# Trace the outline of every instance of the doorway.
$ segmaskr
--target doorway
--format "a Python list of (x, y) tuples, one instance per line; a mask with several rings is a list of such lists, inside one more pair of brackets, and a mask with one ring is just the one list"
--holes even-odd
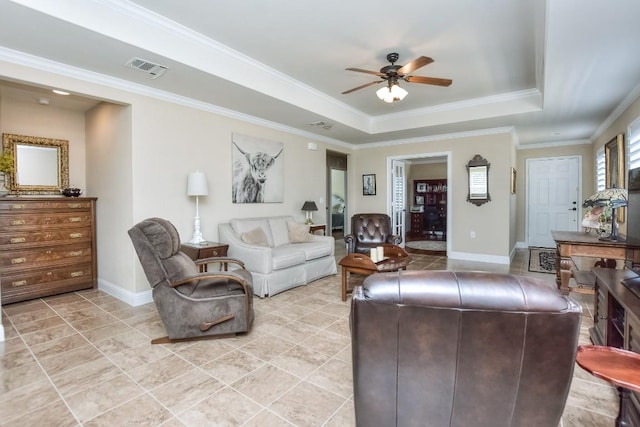
[(563, 157), (527, 159), (526, 164), (527, 177), (526, 181), (527, 205), (526, 211), (527, 237), (528, 246), (555, 248), (555, 243), (551, 235), (551, 230), (566, 231), (578, 231), (578, 220), (581, 210), (579, 202), (582, 192), (581, 173), (582, 169), (581, 156), (563, 156)]
[(326, 214), (327, 220), (327, 234), (333, 236), (338, 241), (343, 239), (346, 228), (348, 215), (347, 196), (347, 155), (331, 151), (327, 151), (327, 210)]
[[(451, 153), (446, 151), (441, 153), (425, 153), (406, 156), (390, 157), (387, 162), (388, 176), (389, 214), (393, 221), (401, 217), (405, 225), (402, 237), (404, 244), (409, 243), (408, 247), (424, 245), (424, 247), (410, 248), (431, 251), (451, 251), (451, 242), (453, 238), (450, 213), (452, 197), (448, 187), (425, 187), (425, 194), (416, 194), (413, 181), (434, 179), (446, 183), (452, 183)], [(439, 229), (429, 235), (423, 236), (423, 231), (432, 232), (424, 218), (425, 204), (435, 204), (442, 213)], [(404, 163), (404, 178), (401, 182), (395, 178), (398, 161)], [(439, 192), (439, 199), (433, 200), (427, 198), (426, 188)], [(398, 200), (397, 194), (403, 194), (404, 201)], [(394, 230), (402, 228), (393, 223)], [(404, 188), (398, 189), (399, 183)], [(421, 200), (424, 206), (418, 205)], [(418, 225), (422, 228), (417, 232)]]

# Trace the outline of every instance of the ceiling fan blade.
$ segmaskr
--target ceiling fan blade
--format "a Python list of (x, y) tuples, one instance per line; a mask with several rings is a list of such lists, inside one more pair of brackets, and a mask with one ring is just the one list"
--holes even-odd
[(434, 62), (433, 58), (421, 56), (406, 64), (396, 71), (401, 75), (406, 75), (410, 73), (419, 68)]
[(358, 90), (361, 89), (371, 86), (375, 84), (381, 83), (384, 80), (378, 80), (380, 81), (375, 81), (362, 85), (346, 91), (342, 92), (342, 94), (348, 94)]
[(346, 70), (351, 71), (359, 72), (364, 73), (376, 75), (382, 77), (386, 77), (386, 75), (377, 71), (373, 71), (356, 68), (346, 68)]
[(453, 83), (451, 79), (446, 79), (430, 77), (416, 76), (408, 76), (404, 78), (404, 80), (411, 83), (418, 83), (435, 85), (442, 86), (449, 86)]

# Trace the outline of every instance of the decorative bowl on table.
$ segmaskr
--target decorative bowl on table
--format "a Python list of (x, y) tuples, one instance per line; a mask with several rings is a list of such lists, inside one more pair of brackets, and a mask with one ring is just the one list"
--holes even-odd
[(82, 191), (81, 189), (77, 188), (66, 188), (62, 190), (61, 191), (62, 195), (66, 196), (67, 197), (78, 197), (81, 195)]

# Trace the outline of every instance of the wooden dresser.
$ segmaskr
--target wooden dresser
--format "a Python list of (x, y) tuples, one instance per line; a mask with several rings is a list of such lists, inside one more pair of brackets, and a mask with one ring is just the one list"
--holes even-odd
[(26, 197), (17, 198), (0, 198), (0, 243), (1, 305), (77, 290), (97, 287), (96, 223), (95, 216), (96, 198)]

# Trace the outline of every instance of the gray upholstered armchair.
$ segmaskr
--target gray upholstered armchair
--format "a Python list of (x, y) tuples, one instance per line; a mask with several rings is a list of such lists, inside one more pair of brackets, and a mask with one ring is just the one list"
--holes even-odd
[[(168, 334), (166, 338), (154, 339), (151, 343), (165, 343), (177, 340), (196, 338), (208, 336), (232, 335), (249, 330), (254, 319), (252, 281), (251, 276), (240, 261), (229, 258), (209, 258), (195, 262), (180, 250), (180, 240), (177, 230), (169, 221), (159, 218), (149, 218), (138, 223), (128, 231), (147, 278), (153, 289), (152, 296)], [(199, 272), (199, 264), (219, 263), (222, 265), (235, 264), (242, 268), (226, 271), (210, 272)]]
[(402, 242), (402, 237), (392, 234), (391, 221), (389, 216), (385, 214), (375, 213), (362, 213), (354, 215), (351, 219), (351, 234), (346, 235), (344, 238), (347, 245), (347, 253), (360, 253), (369, 254), (371, 248), (375, 248), (383, 243), (387, 243), (397, 245)]

